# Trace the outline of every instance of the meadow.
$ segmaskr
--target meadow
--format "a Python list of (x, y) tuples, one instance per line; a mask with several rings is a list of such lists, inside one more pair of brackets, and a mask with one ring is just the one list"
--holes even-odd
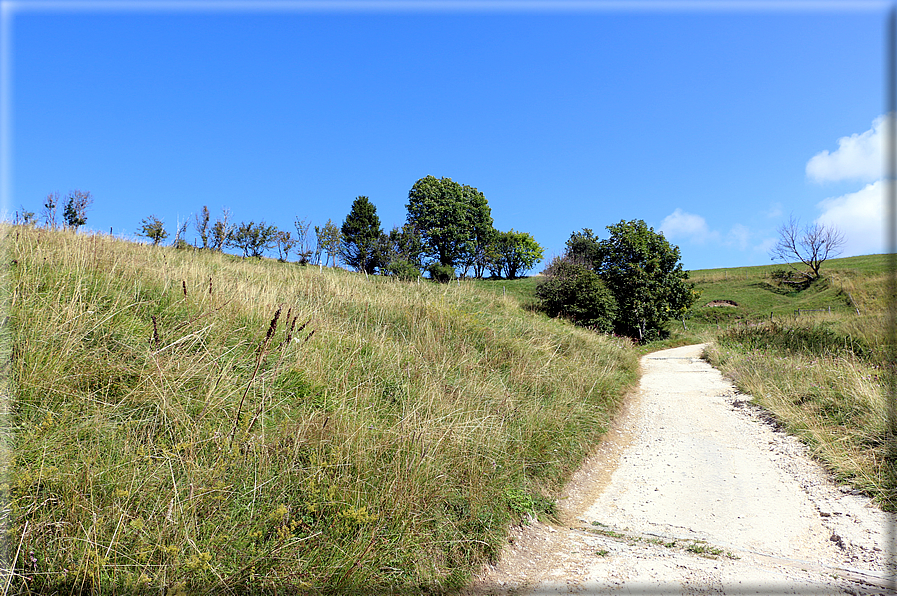
[(3, 267), (5, 394), (2, 497), (4, 542), (13, 570), (4, 577), (4, 593), (256, 593), (445, 592), (465, 585), (473, 572), (498, 555), (511, 525), (534, 516), (551, 516), (562, 486), (606, 430), (612, 414), (637, 379), (637, 356), (628, 341), (602, 336), (538, 314), (498, 284), (405, 282), (331, 269), (170, 247), (151, 247), (106, 236), (5, 225)]

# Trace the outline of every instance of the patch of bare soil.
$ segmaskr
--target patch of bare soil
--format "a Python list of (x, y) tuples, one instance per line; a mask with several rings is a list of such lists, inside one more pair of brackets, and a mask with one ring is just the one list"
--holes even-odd
[(701, 358), (703, 345), (668, 349), (642, 358), (643, 378), (603, 443), (574, 478), (559, 505), (561, 522), (553, 525), (536, 521), (514, 529), (499, 564), (484, 570), (467, 594), (543, 594), (547, 593), (646, 594), (893, 594), (894, 550), (886, 547), (895, 517), (879, 510), (869, 499), (835, 483), (821, 467), (809, 458), (804, 445), (770, 425), (762, 412)]
[(738, 307), (737, 303), (731, 300), (716, 300), (707, 303), (704, 307)]

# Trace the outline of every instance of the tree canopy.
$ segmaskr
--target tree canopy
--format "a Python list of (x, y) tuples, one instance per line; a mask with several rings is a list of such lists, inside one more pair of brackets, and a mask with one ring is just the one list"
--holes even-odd
[[(615, 311), (613, 325), (615, 332), (645, 341), (661, 336), (663, 322), (683, 316), (699, 296), (682, 268), (679, 249), (641, 220), (623, 221), (607, 227), (609, 238), (600, 241), (589, 228), (571, 234), (564, 258), (571, 266), (584, 267), (595, 273), (611, 292), (615, 300)], [(547, 303), (543, 297), (543, 309), (561, 314), (572, 311), (570, 307), (563, 308)], [(579, 303), (578, 309), (585, 308)]]
[(529, 233), (517, 232), (513, 230), (506, 232), (500, 232), (496, 234), (487, 253), (493, 264), (492, 271), (497, 271), (508, 279), (515, 279), (519, 274), (523, 274), (543, 258), (544, 250)]
[(492, 231), (493, 222), (490, 209), (484, 195), (475, 188), (457, 183), (450, 178), (438, 178), (427, 176), (416, 181), (409, 193), (407, 223), (417, 230), (421, 237), (425, 256), (444, 266), (454, 267), (462, 257), (464, 251), (475, 250), (470, 247), (486, 243)]

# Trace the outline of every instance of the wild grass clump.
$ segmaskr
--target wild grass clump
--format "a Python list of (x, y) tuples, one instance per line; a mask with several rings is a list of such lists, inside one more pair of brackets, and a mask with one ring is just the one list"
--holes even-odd
[[(868, 344), (836, 333), (828, 327), (818, 326), (790, 328), (772, 324), (734, 329), (721, 335), (706, 353), (711, 363), (733, 379), (741, 391), (752, 396), (753, 401), (771, 412), (782, 425), (809, 445), (813, 454), (841, 480), (874, 497), (884, 509), (897, 510), (895, 474), (888, 453), (888, 408), (887, 397), (893, 373), (880, 358), (881, 353)], [(877, 332), (867, 331), (865, 337), (874, 337)]]
[(8, 226), (4, 261), (8, 379), (13, 397), (4, 429), (9, 438), (8, 476), (0, 486), (8, 511), (3, 528), (13, 572), (5, 577), (11, 593), (100, 592), (343, 592), (352, 590), (439, 591), (463, 585), (473, 569), (496, 556), (509, 526), (526, 513), (551, 512), (554, 496), (604, 430), (625, 388), (636, 380), (637, 356), (626, 344), (524, 311), (515, 299), (465, 283), (444, 285), (408, 282), (286, 263), (241, 259), (218, 253), (143, 246), (108, 237)]

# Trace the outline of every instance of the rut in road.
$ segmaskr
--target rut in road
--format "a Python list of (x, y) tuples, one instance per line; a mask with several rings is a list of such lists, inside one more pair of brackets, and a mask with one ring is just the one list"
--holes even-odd
[(486, 570), (469, 592), (532, 594), (578, 591), (590, 593), (837, 594), (875, 594), (894, 593), (885, 559), (895, 562), (885, 545), (895, 518), (877, 509), (870, 500), (834, 483), (827, 473), (807, 456), (805, 448), (794, 438), (774, 429), (766, 415), (701, 358), (703, 345), (664, 350), (643, 357), (641, 383), (597, 452), (575, 476), (559, 505), (562, 523), (550, 525), (537, 522), (515, 529), (499, 564)]

